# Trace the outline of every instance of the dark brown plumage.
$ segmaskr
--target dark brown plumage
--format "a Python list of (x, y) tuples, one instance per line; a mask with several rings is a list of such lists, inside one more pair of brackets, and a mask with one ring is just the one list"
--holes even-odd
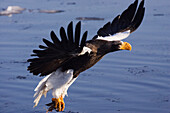
[(30, 55), (35, 57), (27, 61), (31, 63), (28, 67), (28, 71), (29, 71), (35, 75), (46, 76), (45, 78), (40, 81), (38, 85), (35, 89), (36, 93), (35, 94), (36, 99), (34, 101), (36, 107), (42, 95), (46, 95), (49, 90), (52, 90), (52, 94), (54, 98), (52, 98), (52, 103), (47, 104), (49, 107), (48, 111), (52, 111), (54, 109), (57, 111), (63, 111), (65, 107), (65, 104), (63, 99), (66, 94), (69, 87), (74, 81), (77, 76), (82, 72), (94, 65), (108, 53), (117, 51), (122, 50), (131, 50), (131, 46), (129, 43), (121, 41), (121, 40), (126, 38), (134, 31), (138, 28), (141, 23), (143, 19), (145, 10), (144, 5), (144, 0), (142, 0), (138, 8), (137, 9), (138, 0), (134, 0), (136, 1), (128, 7), (121, 15), (119, 15), (111, 22), (106, 23), (103, 27), (98, 30), (97, 34), (91, 39), (93, 40), (86, 41), (87, 37), (87, 31), (83, 33), (82, 38), (81, 38), (81, 22), (79, 21), (76, 25), (74, 32), (73, 31), (73, 22), (70, 22), (67, 28), (67, 33), (63, 27), (60, 28), (60, 40), (52, 30), (50, 34), (52, 42), (45, 39), (42, 39), (46, 46), (42, 45), (39, 45), (40, 50), (33, 50), (34, 54)]
[[(112, 51), (108, 48), (104, 50), (98, 48), (103, 48), (109, 46), (109, 42), (95, 40), (99, 36), (105, 37), (106, 36), (112, 35), (116, 33), (121, 32), (128, 30), (132, 32), (138, 28), (141, 23), (143, 19), (144, 13), (145, 8), (143, 7), (144, 3), (144, 0), (140, 3), (138, 10), (136, 12), (138, 1), (139, 0), (137, 0), (127, 8), (122, 14), (117, 16), (112, 22), (109, 22), (99, 29), (96, 36), (91, 40), (86, 42), (87, 36), (87, 30), (83, 35), (81, 40), (81, 44), (80, 42), (81, 22), (78, 22), (75, 29), (75, 33), (73, 33), (73, 22), (70, 22), (70, 23), (67, 28), (67, 35), (63, 27), (60, 28), (60, 34), (61, 40), (57, 37), (53, 31), (51, 31), (51, 36), (52, 42), (49, 41), (43, 38), (43, 42), (47, 45), (45, 46), (41, 45), (38, 47), (42, 50), (33, 50), (33, 52), (32, 56), (37, 56), (37, 58), (29, 59), (28, 58), (28, 62), (30, 62), (30, 65), (28, 66), (28, 70), (35, 75), (45, 76), (63, 66), (63, 70), (73, 67), (66, 65), (74, 65), (73, 61), (79, 61), (79, 67), (82, 65), (84, 69), (79, 68), (84, 71), (90, 67), (92, 67), (88, 65), (94, 65), (98, 60), (95, 59), (99, 59), (104, 56), (98, 53), (107, 53)], [(85, 45), (93, 50), (91, 54), (84, 54), (84, 56), (79, 56), (79, 54), (82, 50)], [(76, 69), (76, 73), (80, 73), (81, 71)], [(116, 42), (113, 42), (113, 46), (114, 44)], [(84, 66), (85, 64), (88, 66)], [(118, 47), (117, 50), (119, 50)], [(103, 51), (98, 51), (101, 50)], [(88, 59), (87, 61), (85, 60)]]

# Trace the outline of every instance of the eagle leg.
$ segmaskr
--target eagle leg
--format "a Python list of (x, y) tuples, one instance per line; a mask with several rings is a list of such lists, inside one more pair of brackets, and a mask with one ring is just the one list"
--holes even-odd
[(52, 98), (52, 102), (48, 104), (45, 105), (50, 106), (48, 109), (49, 112), (50, 110), (50, 112), (54, 109), (58, 112), (63, 111), (65, 107), (65, 104), (62, 96), (59, 98)]

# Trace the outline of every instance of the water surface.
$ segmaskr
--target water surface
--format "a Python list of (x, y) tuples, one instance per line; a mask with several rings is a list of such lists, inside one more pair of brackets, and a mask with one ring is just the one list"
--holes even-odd
[[(133, 48), (132, 52), (126, 51), (122, 51), (106, 55), (100, 62), (90, 69), (82, 73), (68, 91), (69, 97), (65, 97), (66, 107), (64, 112), (69, 113), (148, 113), (170, 113), (170, 37), (169, 33), (170, 25), (169, 21), (170, 19), (170, 1), (166, 0), (163, 1), (155, 0), (153, 1), (146, 1), (146, 12), (144, 20), (140, 28), (125, 40), (132, 44)], [(49, 103), (52, 97), (50, 93), (47, 94), (47, 98), (42, 98), (39, 104), (36, 108), (33, 108), (33, 99), (34, 89), (38, 83), (42, 78), (34, 76), (26, 71), (28, 64), (26, 61), (30, 56), (33, 49), (37, 48), (39, 44), (42, 44), (42, 38), (50, 39), (49, 36), (50, 31), (54, 30), (58, 35), (58, 31), (61, 26), (65, 26), (72, 20), (74, 24), (78, 22), (77, 17), (93, 17), (104, 18), (104, 20), (100, 20), (82, 21), (82, 31), (89, 30), (88, 39), (91, 39), (99, 28), (107, 22), (111, 20), (125, 9), (134, 0), (93, 0), (95, 1), (87, 0), (86, 1), (80, 0), (81, 1), (75, 0), (71, 1), (63, 0), (39, 0), (35, 1), (31, 0), (28, 1), (24, 0), (1, 0), (0, 11), (10, 5), (17, 5), (27, 9), (21, 14), (13, 15), (12, 17), (0, 16), (0, 78), (0, 113), (44, 113), (45, 103)], [(64, 10), (64, 12), (52, 14), (33, 12), (29, 12), (28, 9)]]

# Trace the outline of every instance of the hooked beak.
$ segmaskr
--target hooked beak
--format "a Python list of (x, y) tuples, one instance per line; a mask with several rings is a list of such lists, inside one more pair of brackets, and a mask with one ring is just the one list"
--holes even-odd
[(122, 50), (127, 50), (131, 51), (132, 47), (128, 42), (122, 42), (122, 44), (121, 44), (119, 49)]

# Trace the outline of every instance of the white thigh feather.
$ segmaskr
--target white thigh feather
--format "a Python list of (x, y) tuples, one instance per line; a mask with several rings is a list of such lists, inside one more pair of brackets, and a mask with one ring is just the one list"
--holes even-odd
[(43, 94), (46, 98), (46, 93), (50, 90), (52, 90), (52, 94), (54, 98), (58, 98), (62, 96), (64, 98), (66, 94), (67, 96), (67, 91), (69, 87), (75, 80), (74, 78), (73, 80), (73, 71), (74, 70), (70, 69), (64, 72), (61, 71), (61, 69), (59, 69), (54, 72), (50, 74), (41, 80), (37, 86), (34, 91), (36, 91), (34, 95), (35, 98), (34, 103), (35, 103), (34, 107), (38, 105), (39, 101)]

